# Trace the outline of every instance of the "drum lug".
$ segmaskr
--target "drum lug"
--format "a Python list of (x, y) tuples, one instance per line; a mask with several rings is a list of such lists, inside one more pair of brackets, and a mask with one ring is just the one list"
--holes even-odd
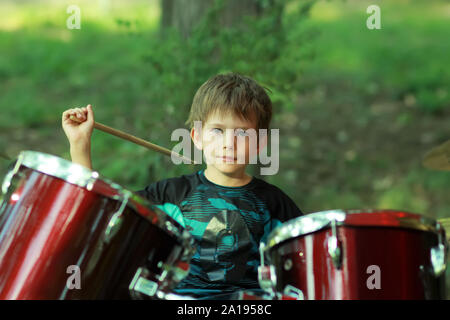
[(177, 266), (172, 266), (161, 261), (156, 265), (164, 271), (159, 275), (155, 275), (156, 281), (149, 280), (150, 272), (146, 268), (140, 267), (130, 283), (129, 288), (130, 294), (133, 299), (141, 299), (142, 297), (140, 293), (152, 298), (163, 299), (168, 299), (169, 293), (166, 292), (166, 287), (177, 283), (186, 277), (189, 272), (189, 265), (186, 271)]
[(2, 191), (3, 195), (6, 195), (11, 184), (12, 179), (16, 172), (14, 171), (16, 170), (10, 170), (6, 175), (3, 182), (2, 187)]
[(109, 243), (114, 236), (118, 231), (123, 221), (123, 212), (128, 202), (128, 197), (126, 194), (123, 199), (119, 209), (112, 216), (109, 222), (105, 232), (104, 235), (104, 241), (105, 243)]
[(10, 187), (12, 183), (13, 178), (19, 173), (19, 169), (22, 164), (22, 159), (20, 156), (19, 158), (16, 162), (13, 169), (10, 170), (6, 175), (2, 184), (2, 188), (1, 190), (4, 196), (6, 196)]
[(439, 243), (436, 247), (432, 247), (430, 251), (430, 256), (433, 273), (435, 277), (439, 277), (445, 272), (447, 264), (447, 254), (448, 248), (442, 239), (445, 238), (442, 234), (441, 228), (439, 223), (437, 226), (438, 238), (438, 243)]
[(3, 182), (2, 187), (2, 199), (0, 202), (0, 216), (3, 211), (4, 207), (6, 207), (7, 204), (11, 195), (8, 191), (11, 184), (11, 182), (15, 174), (16, 173), (12, 170), (8, 172)]
[(342, 263), (342, 244), (337, 235), (337, 227), (336, 220), (332, 220), (331, 223), (332, 236), (328, 239), (328, 252), (331, 258), (336, 269), (341, 269)]
[(286, 285), (284, 289), (283, 294), (289, 297), (295, 298), (297, 300), (305, 300), (303, 292), (299, 289), (291, 285)]
[(157, 266), (163, 270), (161, 274), (156, 276), (158, 280), (162, 283), (168, 279), (167, 281), (172, 281), (176, 283), (177, 283), (183, 280), (189, 273), (190, 269), (189, 265), (188, 264), (186, 269), (184, 269), (177, 265), (172, 265), (164, 263), (160, 261)]
[[(143, 267), (139, 268), (129, 286), (130, 295), (131, 295), (133, 299), (140, 299), (143, 297), (139, 294), (144, 294), (152, 298), (163, 299), (176, 299), (176, 295), (172, 295), (167, 291), (180, 282), (189, 274), (190, 268), (189, 262), (194, 251), (194, 249), (191, 244), (187, 248), (184, 244), (181, 250), (173, 250), (167, 258), (166, 261), (158, 261), (157, 266), (162, 272), (158, 274), (150, 272), (147, 268)], [(150, 278), (154, 280), (149, 280)]]
[(265, 291), (269, 293), (270, 297), (275, 297), (276, 287), (276, 276), (275, 269), (273, 265), (265, 266), (264, 263), (265, 245), (262, 241), (259, 248), (260, 254), (260, 265), (258, 268), (258, 281), (261, 288)]
[(275, 296), (276, 276), (275, 269), (273, 265), (269, 265), (271, 266), (262, 266), (258, 267), (258, 281), (261, 288), (262, 289), (270, 294), (271, 297)]
[(140, 294), (144, 294), (150, 297), (156, 296), (158, 289), (158, 284), (155, 282), (145, 278), (150, 274), (146, 268), (138, 268), (129, 286), (130, 295), (134, 299), (139, 299), (141, 298)]
[(438, 246), (431, 248), (430, 253), (431, 261), (433, 272), (435, 277), (438, 277), (444, 273), (446, 269), (446, 258), (445, 247), (443, 244), (439, 244)]
[(16, 186), (13, 185), (25, 176), (23, 172), (20, 168), (22, 164), (22, 157), (19, 157), (14, 166), (14, 168), (9, 171), (6, 175), (2, 184), (1, 190), (2, 194), (2, 201), (0, 201), (0, 216), (3, 211), (4, 207), (6, 207)]

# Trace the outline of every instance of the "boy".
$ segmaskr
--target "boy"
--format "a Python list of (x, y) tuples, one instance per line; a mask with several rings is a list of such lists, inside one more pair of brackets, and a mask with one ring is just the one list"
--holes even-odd
[[(216, 295), (231, 293), (241, 290), (258, 290), (257, 269), (259, 265), (259, 242), (266, 242), (268, 234), (278, 225), (303, 214), (293, 201), (278, 188), (245, 172), (250, 158), (255, 156), (250, 135), (250, 130), (268, 129), (272, 114), (272, 104), (264, 89), (253, 80), (243, 75), (231, 74), (213, 76), (199, 88), (194, 98), (187, 123), (191, 129), (191, 137), (196, 147), (202, 151), (207, 164), (206, 169), (190, 174), (153, 183), (137, 193), (157, 205), (186, 228), (196, 240), (197, 250), (190, 263), (190, 274), (173, 290), (177, 294), (209, 299)], [(89, 104), (88, 107), (67, 110), (63, 114), (63, 128), (69, 140), (72, 161), (91, 168), (90, 141), (94, 119), (92, 108)], [(260, 137), (256, 144), (256, 154), (264, 147), (266, 139)], [(71, 115), (77, 116), (81, 123), (70, 120)], [(201, 121), (201, 130), (194, 125), (194, 121)]]

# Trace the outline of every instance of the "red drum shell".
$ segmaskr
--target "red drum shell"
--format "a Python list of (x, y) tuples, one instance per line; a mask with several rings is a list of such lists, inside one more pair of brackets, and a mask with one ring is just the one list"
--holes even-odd
[[(111, 227), (112, 218), (122, 204), (122, 199), (116, 199), (94, 191), (79, 186), (21, 165), (0, 210), (0, 299), (130, 299), (128, 286), (139, 267), (146, 267), (154, 276), (162, 273), (160, 261), (173, 264), (178, 262), (186, 249), (177, 237), (166, 232), (155, 223), (158, 218), (154, 211), (130, 199), (124, 209), (117, 226)], [(81, 274), (81, 289), (69, 289), (68, 282), (72, 274), (69, 266), (78, 266)], [(174, 283), (166, 282), (161, 290), (169, 290)], [(97, 179), (97, 184), (107, 189), (107, 184)], [(114, 195), (114, 190), (110, 187), (110, 193)]]
[[(387, 210), (389, 211), (355, 212), (353, 217), (348, 211), (344, 221), (336, 227), (337, 237), (341, 244), (342, 252), (340, 269), (336, 265), (328, 252), (328, 242), (332, 234), (330, 225), (317, 231), (294, 237), (271, 247), (267, 251), (270, 263), (275, 267), (276, 279), (276, 290), (282, 293), (286, 286), (291, 285), (301, 290), (307, 300), (374, 299), (445, 299), (445, 272), (438, 276), (434, 275), (430, 257), (431, 248), (438, 246), (445, 235), (430, 231), (423, 231), (429, 228), (422, 223), (419, 215)], [(412, 227), (412, 220), (416, 219), (417, 228), (402, 227), (402, 223), (397, 222), (399, 217), (407, 218)], [(376, 271), (379, 276), (379, 288), (374, 286)]]

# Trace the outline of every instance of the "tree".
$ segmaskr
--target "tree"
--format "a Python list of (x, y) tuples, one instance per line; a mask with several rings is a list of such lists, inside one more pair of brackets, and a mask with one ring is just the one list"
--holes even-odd
[(240, 25), (244, 16), (257, 16), (263, 13), (264, 10), (277, 10), (279, 13), (279, 21), (281, 21), (282, 11), (284, 4), (284, 0), (225, 0), (160, 0), (162, 11), (161, 27), (162, 31), (170, 27), (176, 28), (182, 35), (185, 39), (189, 37), (195, 27), (202, 19), (205, 15), (213, 6), (217, 6), (220, 12), (217, 22), (221, 27), (228, 27)]

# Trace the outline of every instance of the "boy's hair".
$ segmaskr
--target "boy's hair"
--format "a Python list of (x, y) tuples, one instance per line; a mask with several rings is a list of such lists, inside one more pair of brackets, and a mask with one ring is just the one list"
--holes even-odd
[(190, 112), (189, 117), (186, 123), (190, 128), (194, 128), (194, 121), (200, 121), (205, 122), (211, 113), (216, 112), (223, 114), (231, 112), (249, 121), (252, 116), (256, 116), (257, 125), (257, 129), (268, 129), (269, 127), (272, 115), (272, 103), (264, 88), (251, 78), (235, 73), (229, 73), (227, 74), (221, 74), (214, 76), (205, 82), (197, 91), (194, 97)]

